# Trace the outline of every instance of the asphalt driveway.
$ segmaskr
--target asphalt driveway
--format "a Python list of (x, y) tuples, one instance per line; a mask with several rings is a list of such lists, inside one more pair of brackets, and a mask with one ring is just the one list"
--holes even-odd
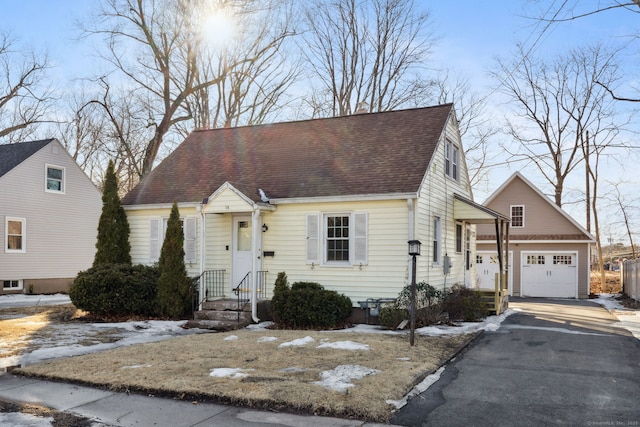
[(511, 298), (510, 308), (518, 311), (506, 319), (497, 331), (485, 333), (451, 363), (447, 367), (437, 382), (402, 408), (392, 420), (392, 424), (412, 426), (517, 426), (567, 425), (602, 426), (640, 426), (640, 341), (634, 338), (608, 311), (597, 304), (587, 301)]

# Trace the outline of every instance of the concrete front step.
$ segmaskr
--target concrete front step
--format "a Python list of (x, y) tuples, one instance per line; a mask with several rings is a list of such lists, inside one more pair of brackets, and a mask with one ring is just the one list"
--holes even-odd
[(189, 328), (195, 328), (211, 330), (222, 331), (230, 331), (240, 329), (246, 327), (251, 321), (245, 321), (241, 318), (241, 322), (233, 321), (209, 320), (189, 320), (184, 327)]
[(251, 322), (251, 313), (246, 311), (233, 311), (227, 310), (223, 311), (213, 310), (200, 310), (195, 313), (196, 320), (206, 320), (229, 321), (238, 321), (239, 318), (242, 321)]
[(242, 298), (238, 303), (237, 299), (226, 298), (222, 299), (210, 301), (204, 301), (202, 304), (202, 310), (216, 310), (220, 311), (231, 310), (236, 311), (239, 306), (241, 310), (246, 308), (248, 304), (248, 300)]

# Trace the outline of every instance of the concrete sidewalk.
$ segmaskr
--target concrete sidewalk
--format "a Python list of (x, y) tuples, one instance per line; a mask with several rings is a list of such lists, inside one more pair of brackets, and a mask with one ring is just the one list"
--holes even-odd
[(189, 427), (220, 426), (229, 427), (281, 426), (304, 427), (312, 425), (321, 427), (382, 426), (382, 424), (326, 417), (307, 416), (256, 410), (224, 405), (207, 403), (196, 403), (165, 398), (112, 392), (95, 388), (22, 377), (8, 373), (0, 374), (0, 400), (22, 403), (36, 404), (88, 418), (95, 422), (96, 426), (148, 427), (146, 426)]

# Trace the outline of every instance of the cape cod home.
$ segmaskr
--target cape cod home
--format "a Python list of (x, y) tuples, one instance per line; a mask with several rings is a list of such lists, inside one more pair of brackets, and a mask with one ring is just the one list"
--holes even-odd
[[(485, 202), (485, 206), (500, 212), (508, 212), (511, 220), (509, 230), (509, 271), (510, 295), (516, 296), (541, 297), (588, 298), (590, 291), (590, 247), (595, 241), (593, 236), (520, 173), (516, 172), (499, 187)], [(491, 228), (481, 224), (477, 230), (477, 274), (481, 287), (486, 287), (488, 282), (492, 282), (497, 268), (497, 252)]]
[(61, 144), (55, 138), (37, 141), (0, 145), (0, 230), (4, 247), (0, 254), (0, 293), (47, 293), (66, 292), (79, 271), (89, 268), (93, 262), (98, 222), (102, 207), (101, 194)]
[(130, 225), (133, 263), (156, 263), (172, 202), (178, 202), (185, 234), (185, 259), (189, 274), (200, 277), (200, 295), (202, 300), (234, 295), (233, 289), (249, 291), (254, 321), (257, 320), (256, 300), (270, 297), (277, 272), (286, 272), (289, 281), (312, 281), (350, 297), (355, 308), (361, 302), (395, 297), (411, 279), (412, 258), (408, 255), (408, 240), (420, 240), (423, 248), (417, 259), (417, 280), (442, 288), (471, 283), (475, 253), (475, 222), (506, 218), (473, 202), (461, 140), (452, 104), (432, 107), (244, 127), (194, 131), (122, 200)]

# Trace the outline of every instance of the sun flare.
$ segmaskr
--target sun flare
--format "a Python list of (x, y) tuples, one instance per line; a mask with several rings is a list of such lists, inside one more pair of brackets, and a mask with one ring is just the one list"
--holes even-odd
[(236, 23), (232, 11), (225, 9), (216, 9), (205, 15), (201, 20), (201, 33), (203, 38), (206, 43), (217, 48), (224, 47), (232, 41), (236, 35)]

